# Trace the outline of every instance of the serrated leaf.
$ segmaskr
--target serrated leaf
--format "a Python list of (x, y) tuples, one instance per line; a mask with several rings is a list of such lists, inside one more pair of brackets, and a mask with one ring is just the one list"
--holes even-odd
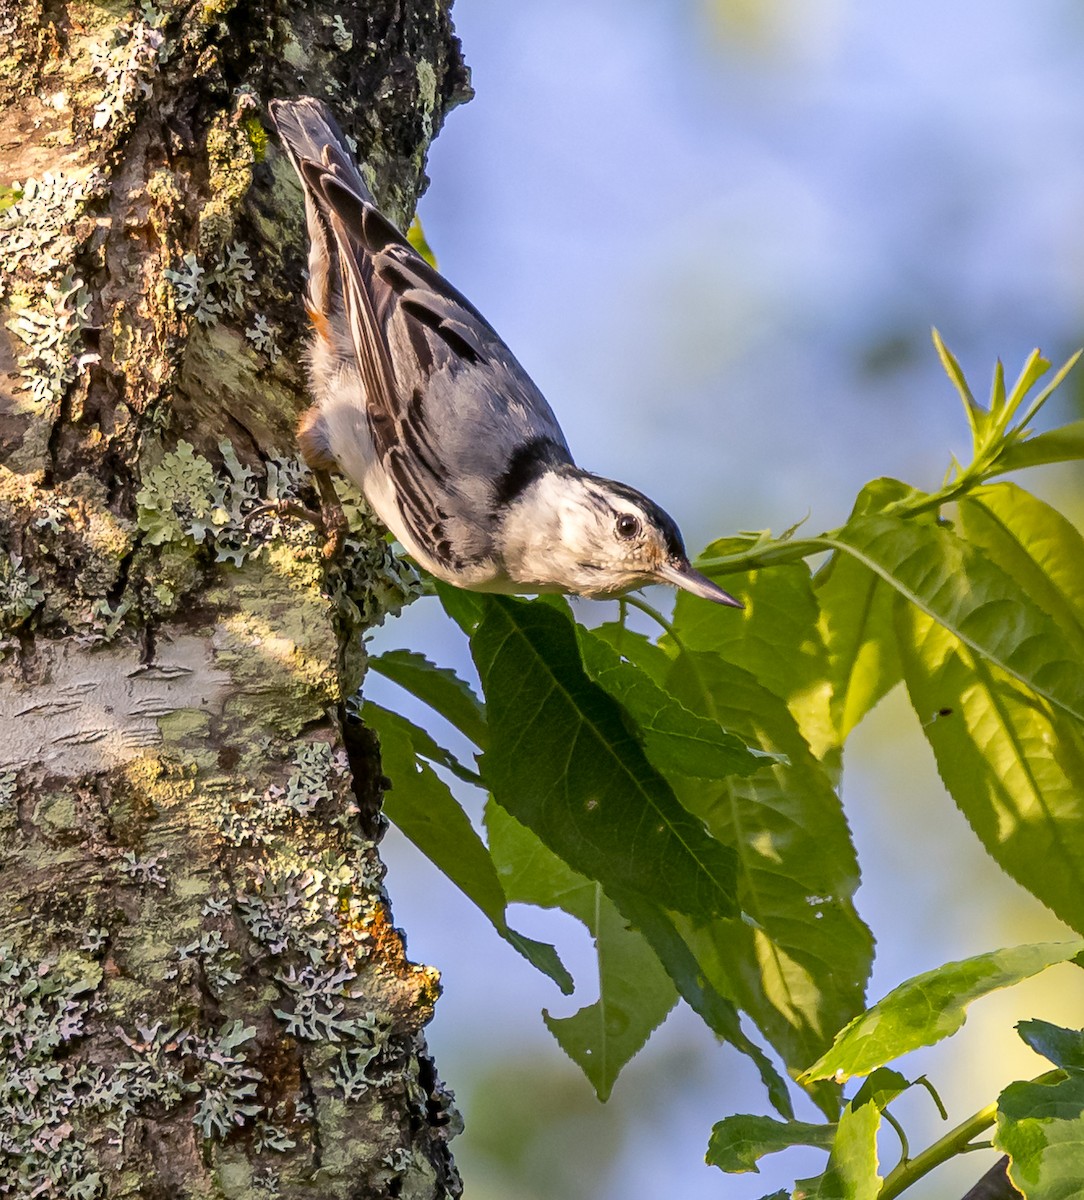
[(995, 1147), (1010, 1156), (1009, 1179), (1027, 1200), (1078, 1200), (1084, 1191), (1084, 1071), (1073, 1069), (1064, 1078), (1012, 1083), (999, 1096)]
[(632, 661), (624, 659), (604, 640), (585, 628), (577, 626), (577, 633), (585, 667), (589, 675), (615, 698), (635, 720), (648, 758), (663, 773), (703, 779), (724, 779), (732, 775), (749, 776), (778, 757), (749, 746), (739, 737), (718, 724), (687, 709)]
[(1007, 873), (1075, 929), (1084, 933), (1084, 727), (984, 660), (929, 617), (906, 605), (898, 613), (905, 682), (946, 787), (987, 851)]
[(561, 908), (583, 922), (593, 937), (598, 961), (599, 1000), (565, 1019), (543, 1012), (544, 1021), (562, 1048), (583, 1070), (601, 1100), (607, 1099), (621, 1070), (640, 1049), (677, 1001), (677, 990), (645, 940), (627, 925), (597, 884), (575, 873), (504, 809), (490, 801), (486, 815), (491, 852), (509, 901)]
[(866, 1078), (850, 1103), (853, 1110), (867, 1103), (873, 1103), (881, 1112), (913, 1084), (898, 1072), (890, 1068), (879, 1067)]
[(1075, 655), (1084, 660), (1084, 537), (1060, 512), (1013, 483), (1004, 482), (975, 490), (959, 502), (960, 523), (969, 543), (979, 548), (1015, 580), (1038, 606), (1052, 617), (1062, 634), (1071, 641)]
[[(695, 651), (709, 651), (755, 675), (760, 684), (785, 701), (794, 715), (807, 742), (817, 757), (836, 744), (830, 715), (827, 652), (818, 627), (819, 612), (807, 564), (796, 563), (727, 576), (726, 587), (745, 605), (741, 613), (721, 612), (716, 606), (706, 605), (680, 591), (676, 599), (673, 627), (682, 647)], [(711, 557), (718, 547), (716, 543), (705, 550), (705, 557)]]
[[(668, 686), (684, 703), (784, 756), (787, 760), (750, 777), (717, 785), (677, 786), (682, 802), (702, 816), (715, 836), (734, 846), (739, 861), (739, 898), (751, 920), (714, 922), (689, 932), (689, 940), (707, 977), (748, 1011), (791, 1069), (799, 1069), (823, 1052), (831, 1034), (861, 1010), (873, 951), (871, 935), (854, 910), (851, 898), (859, 882), (857, 862), (840, 802), (824, 770), (809, 751), (786, 704), (745, 671), (707, 652), (686, 652), (676, 658)], [(831, 1117), (839, 1110), (834, 1093), (817, 1099)]]
[(668, 783), (649, 763), (619, 704), (584, 672), (571, 617), (551, 604), (484, 595), (485, 614), (470, 640), (486, 699), (490, 742), (480, 768), (493, 797), (575, 870), (600, 882), (612, 896), (614, 888), (632, 890), (660, 905), (703, 918), (736, 911), (734, 852), (709, 836), (702, 823), (681, 806)]
[(873, 1104), (864, 1104), (859, 1107), (848, 1105), (841, 1116), (825, 1173), (818, 1178), (798, 1181), (794, 1192), (805, 1200), (876, 1200), (882, 1182), (879, 1176), (876, 1137), (881, 1121), (880, 1110)]
[(786, 1084), (764, 1052), (742, 1030), (738, 1010), (707, 976), (689, 945), (688, 934), (692, 923), (666, 911), (637, 893), (620, 889), (608, 889), (610, 896), (620, 911), (645, 938), (677, 987), (680, 994), (715, 1034), (748, 1056), (756, 1066), (773, 1105), (782, 1117), (793, 1118), (793, 1110)]
[(392, 650), (369, 658), (367, 666), (405, 689), (431, 707), (478, 747), (484, 750), (487, 740), (486, 718), (484, 707), (469, 685), (451, 669), (438, 667), (421, 654), (407, 650)]
[[(938, 331), (935, 327), (932, 331), (932, 338), (943, 368), (959, 394), (964, 406), (971, 430), (974, 445), (977, 450), (986, 435), (991, 415), (979, 405), (974, 398), (959, 363), (944, 343)], [(994, 404), (999, 396), (995, 387)], [(998, 363), (999, 370), (1002, 365)]]
[(728, 1173), (760, 1172), (756, 1161), (765, 1156), (800, 1144), (830, 1150), (836, 1131), (836, 1124), (815, 1124), (795, 1121), (783, 1122), (764, 1116), (742, 1114), (725, 1118), (713, 1126), (705, 1161)]
[(1019, 1035), (1031, 1049), (1045, 1057), (1057, 1067), (1084, 1069), (1084, 1030), (1070, 1030), (1039, 1019), (1019, 1021), (1016, 1026)]
[(999, 472), (1008, 472), (1043, 465), (1084, 459), (1084, 420), (1079, 420), (1061, 427), (1024, 439), (1013, 440), (999, 452), (996, 464)]
[[(893, 616), (896, 593), (885, 581), (848, 554), (836, 552), (813, 580), (820, 614), (819, 625), (828, 656), (827, 676), (831, 685), (830, 710), (838, 744), (842, 745), (849, 734), (902, 677)], [(894, 480), (881, 479), (865, 486), (856, 501), (853, 517), (877, 511), (907, 496), (912, 490)]]
[(377, 732), (380, 742), (382, 768), (392, 781), (393, 787), (384, 797), (383, 808), (386, 815), (485, 915), (504, 939), (569, 995), (574, 983), (552, 946), (529, 938), (508, 927), (505, 917), (506, 899), (488, 850), (444, 782), (427, 765), (417, 760), (414, 745), (415, 736), (429, 737), (402, 717), (367, 701), (362, 710), (363, 721)]
[(965, 1022), (967, 1007), (976, 999), (1036, 975), (1051, 966), (1071, 960), (1084, 951), (1084, 941), (1027, 945), (1000, 950), (951, 963), (921, 974), (900, 985), (837, 1034), (831, 1049), (807, 1070), (802, 1077), (810, 1080), (862, 1076), (917, 1048), (933, 1044), (957, 1031)]
[(1008, 574), (943, 526), (883, 515), (858, 518), (833, 535), (820, 539), (826, 545), (846, 550), (975, 651), (1078, 720), (1084, 720), (1084, 665), (1076, 658), (1055, 623)]

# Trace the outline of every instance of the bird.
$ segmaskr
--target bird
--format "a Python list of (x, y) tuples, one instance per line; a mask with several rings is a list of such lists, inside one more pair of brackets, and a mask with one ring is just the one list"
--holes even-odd
[(417, 563), (436, 578), (465, 589), (511, 594), (568, 593), (599, 599), (616, 597), (650, 583), (665, 583), (717, 603), (741, 608), (741, 603), (692, 567), (677, 524), (659, 505), (631, 486), (585, 471), (575, 464), (560, 425), (543, 395), (480, 311), (425, 260), (377, 206), (342, 131), (327, 105), (313, 97), (271, 101), (270, 115), (303, 189), (309, 245), (306, 306), (312, 329), (308, 355), (309, 383), (315, 402), (301, 417), (297, 434), (302, 456), (317, 478), (326, 504), (335, 497), (329, 474), (339, 472), (358, 485), (375, 513)]

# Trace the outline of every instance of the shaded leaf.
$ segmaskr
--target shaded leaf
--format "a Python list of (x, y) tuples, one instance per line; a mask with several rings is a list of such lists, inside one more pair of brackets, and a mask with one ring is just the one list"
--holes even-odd
[(969, 1003), (993, 991), (1016, 984), (1056, 964), (1068, 961), (1084, 951), (1084, 941), (1027, 945), (1000, 950), (945, 965), (919, 975), (898, 986), (839, 1033), (829, 1051), (803, 1074), (809, 1079), (846, 1078), (863, 1075), (921, 1046), (931, 1045), (957, 1031), (964, 1023)]
[(699, 821), (680, 805), (667, 781), (649, 764), (618, 703), (584, 672), (571, 617), (551, 604), (484, 595), (485, 614), (471, 638), (471, 649), (483, 684), (489, 720), (490, 746), (482, 760), (482, 773), (495, 799), (575, 870), (601, 882), (606, 890), (625, 887), (669, 908), (703, 917), (736, 912), (734, 851), (714, 840)]
[(984, 660), (929, 617), (906, 605), (899, 612), (901, 650), (908, 693), (934, 753), (941, 779), (988, 852), (1006, 872), (1075, 929), (1084, 933), (1084, 727)]
[(429, 737), (404, 718), (368, 702), (362, 708), (362, 719), (379, 734), (382, 767), (394, 784), (384, 798), (383, 811), (422, 852), (485, 914), (500, 935), (533, 965), (554, 980), (566, 995), (573, 990), (573, 981), (561, 963), (553, 946), (525, 937), (508, 926), (505, 917), (506, 899), (488, 850), (444, 782), (425, 764), (417, 761), (414, 746), (414, 736)]
[(561, 908), (585, 923), (595, 942), (599, 975), (599, 1000), (565, 1019), (543, 1012), (545, 1023), (567, 1054), (580, 1066), (602, 1100), (606, 1100), (621, 1069), (639, 1050), (677, 1001), (677, 991), (649, 946), (618, 913), (596, 883), (576, 874), (521, 824), (491, 800), (486, 816), (491, 852), (509, 901)]
[(1073, 1069), (1063, 1078), (1050, 1078), (1010, 1084), (999, 1096), (995, 1147), (1010, 1155), (1009, 1178), (1028, 1200), (1077, 1200), (1084, 1191), (1084, 1071)]
[(1079, 720), (1084, 720), (1084, 667), (1054, 622), (1008, 574), (943, 526), (882, 515), (859, 518), (820, 540), (826, 545), (847, 550), (918, 607), (948, 629), (966, 645)]
[(836, 1132), (835, 1124), (814, 1124), (795, 1121), (781, 1122), (769, 1117), (753, 1115), (735, 1115), (717, 1122), (713, 1128), (706, 1156), (707, 1163), (718, 1167), (727, 1173), (760, 1172), (756, 1164), (761, 1157), (799, 1145), (806, 1145), (829, 1150)]
[(748, 776), (778, 757), (749, 746), (739, 737), (721, 727), (718, 722), (689, 711), (634, 662), (624, 659), (603, 639), (583, 627), (576, 627), (584, 664), (589, 675), (619, 701), (636, 723), (648, 758), (659, 771), (690, 777), (722, 779), (732, 775)]
[[(703, 817), (716, 837), (734, 846), (739, 858), (739, 899), (750, 920), (721, 920), (689, 931), (688, 938), (707, 977), (748, 1011), (791, 1069), (801, 1069), (825, 1050), (832, 1034), (861, 1010), (872, 956), (872, 936), (855, 912), (851, 898), (860, 880), (856, 858), (839, 800), (823, 768), (811, 754), (785, 704), (748, 673), (707, 652), (687, 652), (675, 658), (669, 688), (689, 706), (786, 757), (786, 764), (776, 764), (753, 776), (716, 785), (677, 785), (683, 803)], [(839, 1110), (835, 1091), (818, 1099), (831, 1117)]]
[(793, 1111), (786, 1084), (763, 1051), (742, 1030), (738, 1012), (733, 1003), (717, 989), (703, 971), (687, 940), (688, 922), (679, 927), (677, 918), (635, 892), (608, 888), (611, 898), (622, 913), (646, 939), (676, 985), (680, 994), (715, 1034), (748, 1056), (757, 1067), (772, 1104), (783, 1117), (792, 1118)]
[(853, 1110), (867, 1103), (872, 1103), (882, 1112), (896, 1098), (911, 1087), (912, 1083), (898, 1072), (890, 1068), (879, 1067), (866, 1078), (850, 1103)]
[(1067, 1029), (1039, 1019), (1019, 1021), (1015, 1027), (1020, 1036), (1031, 1049), (1045, 1057), (1057, 1067), (1084, 1069), (1084, 1031)]
[(405, 689), (430, 706), (479, 748), (484, 749), (488, 740), (484, 707), (467, 683), (451, 669), (438, 667), (421, 654), (407, 650), (392, 650), (369, 658), (368, 666)]

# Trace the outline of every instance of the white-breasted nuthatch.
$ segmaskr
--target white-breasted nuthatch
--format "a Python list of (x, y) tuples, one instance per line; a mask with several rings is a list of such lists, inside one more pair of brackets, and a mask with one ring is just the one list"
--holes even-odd
[(559, 424), (543, 396), (479, 311), (422, 258), (376, 206), (336, 121), (323, 103), (311, 98), (271, 102), (271, 115), (303, 186), (310, 243), (307, 307), (314, 328), (309, 375), (316, 403), (302, 418), (298, 436), (303, 455), (315, 472), (340, 471), (360, 486), (372, 508), (418, 563), (438, 578), (463, 588), (499, 592), (570, 592), (601, 599), (650, 583), (663, 581), (721, 604), (741, 605), (690, 565), (679, 530), (669, 515), (637, 490), (576, 468)]

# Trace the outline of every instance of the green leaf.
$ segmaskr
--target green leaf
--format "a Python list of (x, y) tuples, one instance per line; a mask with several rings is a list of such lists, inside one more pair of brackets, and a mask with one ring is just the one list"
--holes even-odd
[(551, 978), (566, 995), (573, 990), (573, 981), (551, 945), (532, 940), (510, 928), (505, 920), (506, 899), (488, 850), (444, 782), (426, 765), (417, 761), (414, 742), (429, 736), (404, 718), (367, 701), (362, 708), (362, 719), (379, 736), (382, 768), (394, 784), (383, 800), (384, 813), (486, 916), (500, 935), (538, 969)]
[(484, 707), (467, 683), (451, 669), (438, 667), (421, 654), (407, 650), (393, 650), (368, 658), (369, 667), (402, 687), (430, 706), (478, 747), (484, 749), (487, 743), (487, 731)]
[(1045, 1057), (1058, 1067), (1084, 1069), (1084, 1031), (1067, 1029), (1039, 1019), (1019, 1021), (1015, 1027), (1020, 1036), (1031, 1049)]
[(1063, 1077), (1010, 1084), (999, 1096), (997, 1130), (993, 1141), (996, 1147), (1010, 1156), (1009, 1175), (1011, 1181), (1027, 1200), (1077, 1200), (1084, 1192), (1084, 1071), (1073, 1069)]
[(663, 773), (710, 779), (723, 779), (733, 775), (749, 776), (778, 757), (749, 746), (738, 736), (724, 729), (716, 722), (689, 711), (632, 661), (623, 658), (603, 639), (581, 626), (576, 628), (585, 667), (589, 675), (619, 701), (637, 724), (649, 760)]
[(567, 1054), (581, 1067), (602, 1101), (608, 1098), (618, 1074), (677, 1002), (677, 990), (645, 940), (628, 926), (597, 884), (575, 873), (521, 824), (492, 801), (487, 806), (486, 818), (492, 856), (509, 901), (561, 908), (583, 922), (595, 941), (599, 978), (599, 1000), (565, 1019), (543, 1012), (545, 1023)]
[(1024, 439), (1015, 440), (1003, 448), (996, 459), (999, 472), (1008, 472), (1043, 465), (1084, 459), (1084, 420), (1079, 420), (1061, 427)]
[(1071, 641), (1075, 655), (1084, 660), (1084, 537), (1061, 513), (1015, 484), (1004, 482), (978, 489), (958, 503), (961, 525), (968, 542), (981, 550), (1011, 577), (1039, 607), (1052, 617), (1063, 635)]
[(715, 1034), (748, 1056), (757, 1067), (773, 1106), (783, 1117), (794, 1117), (786, 1084), (763, 1051), (743, 1033), (738, 1012), (733, 1003), (717, 989), (703, 971), (688, 942), (688, 932), (691, 922), (676, 917), (637, 893), (620, 889), (608, 889), (611, 898), (622, 913), (646, 939), (676, 985), (680, 994)]
[(814, 1124), (795, 1121), (783, 1122), (764, 1116), (742, 1114), (725, 1118), (713, 1126), (705, 1161), (728, 1173), (760, 1172), (756, 1164), (761, 1157), (801, 1144), (830, 1150), (836, 1131), (836, 1124)]
[(1012, 877), (1072, 927), (1084, 933), (1084, 728), (966, 647), (948, 631), (907, 605), (899, 611), (900, 641), (908, 693), (933, 751), (942, 780), (989, 854)]
[[(828, 656), (818, 626), (819, 612), (806, 563), (795, 563), (727, 576), (726, 587), (745, 604), (742, 612), (722, 611), (682, 592), (676, 599), (673, 627), (682, 647), (691, 651), (710, 651), (755, 676), (761, 685), (785, 701), (793, 713), (810, 748), (818, 758), (835, 745), (835, 734), (829, 714)], [(708, 547), (704, 554), (709, 556), (718, 550), (718, 543)]]
[(866, 1103), (872, 1103), (882, 1112), (900, 1095), (911, 1087), (912, 1083), (898, 1072), (890, 1068), (879, 1067), (870, 1074), (856, 1093), (850, 1104), (854, 1110)]
[(805, 1200), (876, 1200), (882, 1182), (879, 1176), (876, 1137), (882, 1115), (875, 1104), (867, 1103), (857, 1107), (848, 1104), (841, 1116), (825, 1173), (816, 1179), (798, 1181), (796, 1191)]
[[(854, 910), (852, 898), (859, 881), (857, 862), (840, 802), (821, 764), (811, 754), (785, 704), (748, 673), (705, 651), (678, 654), (669, 681), (670, 690), (686, 704), (787, 759), (748, 778), (712, 785), (676, 785), (684, 804), (702, 816), (715, 836), (736, 848), (739, 865), (739, 898), (750, 920), (720, 920), (690, 931), (688, 937), (706, 976), (747, 1010), (791, 1069), (802, 1068), (823, 1052), (832, 1033), (861, 1011), (872, 954), (872, 937)], [(818, 1098), (831, 1117), (839, 1110), (835, 1094)]]
[[(827, 675), (831, 685), (830, 710), (838, 744), (842, 745), (851, 731), (902, 678), (893, 614), (897, 594), (885, 581), (848, 554), (836, 552), (813, 580), (820, 613), (820, 629), (828, 654)], [(876, 511), (909, 495), (911, 490), (896, 480), (874, 480), (862, 490), (856, 502), (854, 516)]]
[[(979, 405), (972, 394), (960, 365), (944, 343), (938, 331), (935, 327), (932, 331), (932, 339), (943, 368), (962, 399), (971, 430), (976, 452), (984, 440), (989, 424), (990, 414)], [(995, 385), (994, 402), (999, 398)], [(1003, 378), (1001, 392), (1003, 396)], [(998, 363), (999, 371), (1002, 364)]]
[(502, 596), (485, 596), (485, 615), (471, 638), (471, 649), (482, 681), (489, 719), (490, 746), (482, 760), (482, 774), (495, 799), (575, 870), (601, 883), (605, 889), (626, 888), (667, 907), (702, 918), (736, 911), (734, 851), (712, 839), (701, 823), (681, 806), (668, 783), (648, 762), (619, 703), (585, 674), (571, 617), (549, 603), (521, 601)]
[(919, 1047), (931, 1045), (957, 1031), (965, 1022), (967, 1007), (976, 999), (1034, 976), (1053, 965), (1068, 961), (1084, 951), (1084, 941), (1027, 945), (991, 952), (958, 962), (952, 962), (904, 982), (838, 1033), (830, 1050), (803, 1074), (808, 1079), (848, 1078), (863, 1075)]
[(846, 550), (975, 651), (1077, 719), (1084, 720), (1084, 665), (1077, 659), (1054, 622), (1009, 575), (945, 527), (888, 516), (866, 516), (850, 522), (835, 534), (819, 539), (826, 545)]
[(1024, 365), (1006, 400), (1004, 410), (996, 414), (998, 429), (1005, 429), (1019, 408), (1027, 394), (1037, 381), (1050, 369), (1051, 363), (1042, 356), (1040, 351), (1036, 349), (1031, 352)]

